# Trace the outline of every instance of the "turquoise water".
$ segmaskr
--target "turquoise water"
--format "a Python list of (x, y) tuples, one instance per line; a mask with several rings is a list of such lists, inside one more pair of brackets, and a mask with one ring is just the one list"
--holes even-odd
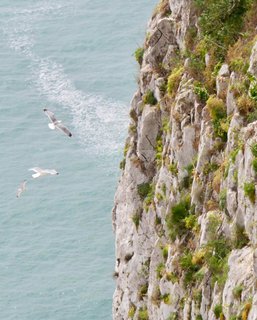
[[(1, 144), (0, 173), (1, 177), (0, 198), (1, 231), (0, 236), (0, 319), (11, 320), (47, 320), (84, 320), (111, 319), (111, 307), (114, 284), (112, 277), (114, 265), (114, 240), (111, 223), (111, 210), (119, 172), (118, 166), (122, 156), (122, 151), (128, 123), (128, 105), (136, 86), (137, 67), (132, 56), (133, 52), (143, 40), (146, 23), (154, 7), (155, 0), (128, 1), (80, 0), (64, 0), (46, 1), (19, 0), (12, 1), (2, 0), (0, 6), (0, 105), (1, 111), (0, 126)], [(47, 126), (48, 121), (42, 111), (46, 105), (73, 131), (73, 137), (69, 138), (60, 133), (49, 130)], [(60, 172), (60, 176), (51, 176), (33, 180), (28, 169), (35, 166), (53, 168)], [(15, 196), (17, 187), (24, 178), (28, 180), (27, 189), (18, 200)]]

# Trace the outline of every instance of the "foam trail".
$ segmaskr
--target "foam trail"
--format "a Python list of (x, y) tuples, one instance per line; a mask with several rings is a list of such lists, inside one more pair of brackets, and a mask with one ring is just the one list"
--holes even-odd
[(53, 4), (49, 1), (41, 1), (33, 7), (28, 9), (22, 9), (14, 13), (10, 11), (10, 18), (7, 23), (2, 29), (10, 48), (30, 59), (32, 68), (33, 82), (41, 96), (51, 103), (59, 105), (65, 108), (69, 108), (73, 118), (74, 134), (78, 137), (88, 151), (90, 148), (90, 152), (103, 153), (103, 154), (115, 152), (122, 147), (124, 139), (124, 129), (127, 125), (127, 107), (120, 103), (104, 99), (102, 97), (90, 94), (86, 94), (76, 89), (72, 82), (65, 73), (62, 66), (49, 59), (38, 56), (33, 51), (35, 43), (33, 31), (34, 24), (38, 24), (45, 19), (46, 16), (53, 15), (70, 14), (71, 7), (70, 3), (64, 1)]
[(127, 108), (122, 104), (104, 99), (98, 96), (83, 93), (75, 88), (73, 84), (64, 72), (62, 66), (47, 59), (40, 61), (38, 73), (36, 77), (36, 85), (38, 89), (50, 102), (61, 105), (66, 108), (70, 108), (73, 116), (73, 124), (78, 135), (85, 146), (91, 150), (95, 150), (97, 153), (116, 152), (122, 145), (124, 129), (127, 123)]

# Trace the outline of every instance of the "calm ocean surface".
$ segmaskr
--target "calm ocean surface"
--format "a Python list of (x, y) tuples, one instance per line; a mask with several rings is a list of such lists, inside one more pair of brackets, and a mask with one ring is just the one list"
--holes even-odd
[[(0, 0), (0, 106), (1, 110), (0, 125), (1, 146), (0, 167), (0, 320), (106, 320), (111, 319), (111, 308), (114, 283), (112, 276), (115, 261), (114, 254), (114, 240), (111, 223), (111, 209), (119, 173), (118, 169), (128, 125), (128, 105), (136, 87), (137, 66), (131, 53), (142, 43), (147, 22), (157, 0), (126, 1), (82, 0)], [(74, 132), (72, 138), (48, 129), (48, 121), (42, 111), (46, 105)], [(61, 175), (32, 180), (28, 169), (35, 166), (57, 169)], [(15, 196), (17, 187), (23, 179), (28, 179), (27, 190), (19, 200)]]

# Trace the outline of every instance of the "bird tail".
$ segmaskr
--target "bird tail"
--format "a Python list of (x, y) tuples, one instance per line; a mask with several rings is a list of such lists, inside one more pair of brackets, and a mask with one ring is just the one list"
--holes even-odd
[(34, 173), (36, 174), (32, 174), (33, 179), (34, 178), (38, 178), (40, 175), (40, 173)]
[(53, 123), (49, 123), (48, 125), (50, 129), (54, 130), (55, 128), (55, 124)]

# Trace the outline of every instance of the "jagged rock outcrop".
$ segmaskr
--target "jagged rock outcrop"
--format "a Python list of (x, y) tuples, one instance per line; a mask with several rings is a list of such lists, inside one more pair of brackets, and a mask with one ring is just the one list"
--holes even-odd
[(124, 151), (124, 159), (121, 163), (122, 172), (116, 193), (113, 211), (113, 223), (116, 239), (116, 258), (115, 275), (117, 284), (113, 300), (113, 319), (118, 320), (128, 319), (173, 320), (257, 319), (257, 293), (256, 286), (257, 264), (257, 200), (256, 196), (257, 168), (257, 78), (257, 39), (255, 11), (257, 6), (255, 2), (223, 1), (229, 11), (228, 17), (222, 13), (223, 24), (229, 29), (234, 18), (237, 22), (238, 33), (233, 25), (234, 36), (228, 41), (225, 27), (219, 32), (213, 34), (207, 22), (212, 19), (211, 13), (215, 13), (215, 21), (219, 19), (217, 1), (170, 0), (161, 2), (150, 21), (140, 63), (139, 87), (131, 103), (129, 132)]

